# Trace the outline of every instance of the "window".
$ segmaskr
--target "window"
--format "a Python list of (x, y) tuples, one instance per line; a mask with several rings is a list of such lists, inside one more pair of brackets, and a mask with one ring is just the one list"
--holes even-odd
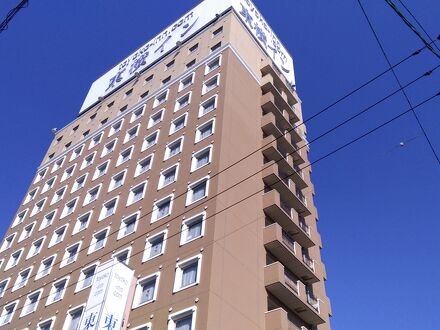
[(152, 73), (151, 75), (146, 78), (145, 78), (144, 82), (147, 83), (151, 82), (153, 79), (154, 75)]
[(210, 136), (214, 133), (214, 127), (215, 119), (213, 119), (203, 124), (197, 128), (196, 133), (195, 139), (195, 143), (199, 142)]
[(140, 100), (143, 100), (147, 98), (149, 94), (149, 91), (148, 90), (140, 95)]
[(207, 165), (211, 162), (212, 158), (212, 145), (208, 146), (208, 147), (201, 150), (193, 154), (192, 158), (191, 167), (191, 172), (192, 172), (202, 167)]
[(205, 68), (205, 75), (215, 70), (221, 66), (221, 56), (219, 56), (212, 60), (213, 61), (208, 62)]
[(159, 180), (158, 189), (160, 189), (168, 185), (173, 183), (177, 180), (179, 164), (176, 164), (165, 170), (161, 172)]
[(110, 136), (120, 131), (123, 123), (123, 120), (121, 120), (117, 122), (112, 125), (109, 132), (109, 136)]
[(27, 259), (32, 257), (40, 253), (45, 239), (44, 237), (41, 238), (33, 242), (29, 250), (27, 257)]
[(103, 157), (109, 154), (114, 150), (116, 145), (117, 139), (114, 140), (110, 142), (105, 145), (103, 150), (102, 153), (101, 157)]
[(162, 86), (167, 84), (167, 83), (171, 81), (171, 76), (169, 76), (163, 80), (162, 81)]
[(102, 131), (101, 133), (97, 135), (92, 138), (89, 146), (89, 149), (91, 149), (96, 146), (100, 143), (103, 135)]
[(170, 129), (170, 135), (182, 129), (186, 126), (187, 118), (187, 113), (186, 113), (181, 116), (175, 119), (171, 122)]
[(166, 160), (178, 154), (182, 151), (183, 143), (183, 137), (181, 137), (176, 140), (168, 144), (166, 147), (165, 153), (164, 160)]
[(215, 75), (215, 76), (204, 82), (202, 90), (202, 95), (206, 94), (207, 93), (216, 88), (219, 84), (220, 78), (220, 74)]
[(66, 143), (63, 149), (63, 150), (67, 150), (69, 147), (70, 149), (70, 147), (72, 143), (73, 142), (68, 142), (67, 145)]
[(54, 303), (61, 300), (63, 298), (68, 282), (69, 277), (68, 277), (56, 282), (53, 284), (48, 297), (46, 304), (47, 305)]
[(139, 128), (139, 125), (137, 125), (128, 130), (127, 131), (124, 139), (124, 143), (125, 143), (133, 139), (137, 136)]
[(81, 170), (89, 166), (93, 163), (96, 152), (93, 153), (85, 157), (81, 165), (80, 170)]
[(78, 253), (80, 250), (81, 243), (79, 242), (65, 249), (65, 252), (60, 265), (60, 268), (70, 264), (76, 261), (78, 254)]
[(36, 183), (42, 180), (44, 177), (47, 171), (47, 168), (44, 169), (38, 172), (34, 181), (34, 183)]
[(118, 239), (120, 239), (126, 236), (135, 232), (137, 227), (138, 221), (139, 213), (137, 213), (127, 217), (121, 221), (121, 224), (118, 235)]
[(96, 264), (83, 268), (81, 271), (77, 285), (75, 291), (76, 292), (80, 291), (89, 287), (92, 285), (93, 279), (97, 268), (97, 264)]
[(42, 261), (35, 277), (35, 280), (39, 279), (48, 275), (49, 275), (55, 260), (56, 256), (57, 255), (53, 255), (53, 256), (47, 258)]
[(56, 176), (46, 181), (45, 185), (43, 186), (42, 193), (44, 193), (52, 188), (55, 182), (56, 178)]
[(97, 167), (94, 174), (93, 179), (94, 180), (104, 175), (107, 171), (108, 166), (109, 162), (110, 161), (106, 161), (106, 162), (102, 164)]
[(19, 289), (25, 286), (30, 276), (30, 275), (32, 268), (33, 267), (31, 267), (27, 269), (19, 273), (19, 274), (11, 290), (12, 291), (14, 291)]
[(52, 224), (57, 211), (55, 210), (45, 215), (41, 223), (39, 230), (42, 230), (46, 228)]
[(189, 53), (193, 53), (198, 50), (198, 46), (199, 46), (197, 42), (196, 44), (190, 47), (189, 49)]
[(63, 241), (65, 233), (66, 233), (67, 229), (67, 225), (64, 226), (59, 228), (55, 230), (48, 247), (50, 247), (59, 243)]
[(126, 98), (130, 96), (132, 94), (133, 90), (134, 89), (129, 89), (129, 90), (125, 92), (124, 98)]
[(62, 188), (61, 188), (57, 191), (55, 193), (50, 204), (52, 205), (58, 202), (63, 199), (64, 194), (66, 190), (66, 186)]
[(138, 280), (136, 287), (135, 294), (133, 302), (133, 309), (138, 307), (154, 301), (156, 300), (160, 275), (160, 273), (156, 273), (149, 276)]
[(77, 222), (76, 220), (75, 226), (73, 230), (72, 235), (76, 234), (86, 229), (88, 226), (92, 213), (92, 211), (78, 217)]
[(52, 319), (46, 320), (42, 322), (37, 325), (37, 330), (50, 330), (54, 329), (54, 326), (55, 318), (50, 318)]
[(30, 237), (32, 233), (35, 223), (36, 222), (33, 222), (25, 227), (22, 232), (19, 238), (18, 242), (20, 242)]
[(11, 268), (16, 266), (18, 263), (22, 254), (23, 250), (24, 249), (20, 249), (20, 250), (14, 252), (11, 256), (8, 262), (5, 267), (5, 270), (7, 270)]
[(135, 176), (138, 176), (146, 172), (150, 169), (151, 169), (154, 154), (152, 154), (141, 160), (139, 161), (137, 167), (136, 166)]
[(107, 235), (108, 229), (105, 229), (95, 234), (93, 237), (90, 245), (89, 248), (88, 254), (92, 253), (103, 248), (104, 248), (107, 239)]
[(114, 106), (114, 101), (111, 101), (111, 102), (107, 104), (107, 110)]
[(223, 27), (221, 27), (217, 29), (213, 32), (213, 37), (216, 37), (223, 33)]
[(27, 213), (28, 209), (25, 210), (17, 214), (14, 220), (12, 227), (13, 227), (17, 225), (22, 223)]
[(167, 101), (168, 95), (169, 90), (167, 90), (163, 92), (156, 97), (154, 102), (153, 107), (156, 107), (162, 104)]
[(46, 201), (46, 199), (42, 199), (44, 200), (41, 200), (35, 204), (33, 209), (31, 213), (31, 217), (32, 216), (36, 214), (39, 213), (43, 210), (44, 205)]
[(175, 313), (170, 315), (168, 319), (168, 325), (167, 330), (195, 330), (196, 311), (196, 307), (192, 307), (192, 308)]
[(192, 60), (186, 64), (186, 69), (189, 69), (193, 67), (196, 63), (196, 59), (194, 59)]
[(162, 121), (164, 113), (164, 109), (163, 109), (151, 115), (149, 119), (148, 126), (147, 124), (147, 129), (148, 129), (156, 125)]
[(72, 161), (80, 156), (83, 150), (84, 145), (83, 147), (83, 145), (77, 148), (73, 151), (71, 156), (70, 161)]
[(208, 193), (209, 185), (209, 177), (206, 177), (196, 182), (189, 185), (187, 194), (186, 205), (188, 205), (196, 202), (199, 201), (204, 198), (207, 197)]
[(131, 248), (129, 248), (115, 253), (113, 256), (117, 261), (125, 264), (128, 265), (129, 261), (130, 254), (131, 250)]
[(75, 209), (77, 202), (78, 198), (72, 200), (67, 203), (66, 204), (61, 214), (60, 218), (63, 218), (72, 214), (75, 210)]
[(143, 199), (145, 194), (147, 183), (148, 182), (144, 182), (131, 189), (128, 197), (127, 206), (135, 203)]
[(100, 125), (101, 127), (105, 125), (108, 121), (108, 118), (104, 118), (106, 119), (101, 120)]
[(164, 231), (146, 239), (146, 243), (143, 258), (143, 262), (150, 260), (163, 254), (165, 250), (167, 231)]
[(0, 248), (0, 252), (2, 252), (10, 248), (11, 247), (13, 242), (16, 235), (16, 233), (13, 234), (5, 238)]
[(23, 307), (22, 310), (20, 317), (27, 315), (35, 311), (37, 308), (40, 296), (42, 291), (38, 291), (27, 296), (27, 298)]
[(87, 174), (85, 174), (75, 180), (74, 184), (73, 184), (71, 193), (72, 193), (84, 187), (86, 179), (87, 179)]
[(75, 171), (76, 164), (72, 166), (65, 170), (65, 171), (61, 179), (61, 182), (68, 179), (72, 177), (73, 175), (74, 169)]
[(9, 284), (9, 279), (7, 279), (0, 282), (0, 298), (3, 297), (4, 294), (7, 288), (8, 282)]
[(170, 62), (166, 64), (166, 66), (165, 70), (168, 70), (172, 68), (172, 66), (173, 68), (175, 64), (175, 60), (174, 60), (170, 61)]
[(214, 52), (220, 49), (221, 47), (221, 42), (218, 43), (211, 47), (211, 52)]
[(123, 105), (125, 106), (122, 106), (119, 110), (120, 113), (122, 113), (128, 109), (128, 105)]
[(18, 301), (16, 301), (12, 303), (5, 306), (0, 316), (0, 326), (2, 326), (10, 323), (13, 317), (15, 311), (18, 304)]
[(153, 208), (152, 217), (151, 221), (152, 223), (157, 221), (171, 214), (172, 208), (173, 195), (169, 195), (163, 199), (154, 203)]
[(54, 172), (60, 168), (61, 168), (65, 159), (65, 157), (64, 157), (60, 159), (55, 162), (51, 172), (53, 173)]
[(176, 103), (175, 107), (174, 112), (176, 112), (182, 109), (191, 103), (191, 98), (192, 92), (189, 92), (189, 93), (179, 98), (176, 102)]
[(98, 198), (101, 186), (102, 185), (99, 185), (93, 188), (88, 191), (86, 197), (85, 197), (83, 205), (86, 205), (93, 202)]
[(204, 212), (188, 219), (183, 221), (182, 225), (181, 238), (180, 245), (183, 245), (203, 236), (204, 232), (206, 217), (206, 213)]
[(199, 117), (201, 117), (215, 110), (217, 106), (217, 95), (213, 97), (202, 103), (199, 110)]
[(133, 147), (130, 147), (121, 152), (119, 156), (117, 161), (117, 165), (115, 166), (118, 166), (126, 162), (131, 159), (131, 155), (133, 150)]
[(110, 183), (109, 187), (109, 191), (115, 190), (123, 185), (126, 172), (127, 171), (123, 171), (113, 176)]
[(100, 215), (99, 220), (100, 221), (114, 214), (116, 210), (118, 199), (117, 197), (105, 203), (104, 204), (101, 211)]
[(80, 323), (83, 312), (85, 307), (84, 306), (80, 306), (68, 311), (67, 316), (65, 322), (63, 326), (63, 330), (79, 330)]
[(159, 134), (159, 130), (158, 130), (146, 137), (145, 138), (142, 147), (142, 151), (144, 151), (149, 148), (150, 148), (156, 144), (158, 140)]
[(173, 293), (190, 287), (196, 285), (200, 282), (200, 271), (202, 255), (199, 255), (180, 262), (176, 266), (176, 270), (174, 286)]
[(25, 199), (23, 203), (23, 205), (26, 204), (34, 199), (37, 193), (38, 189), (39, 188), (35, 188), (35, 189), (28, 193), (28, 194)]
[(131, 329), (134, 330), (149, 330), (153, 329), (151, 327), (151, 323), (146, 323), (148, 324), (144, 324), (138, 327)]
[(134, 111), (133, 112), (131, 117), (130, 122), (131, 123), (142, 117), (142, 116), (144, 113), (144, 112), (146, 105), (143, 105), (143, 106), (139, 108)]
[(195, 74), (194, 72), (189, 75), (183, 78), (180, 82), (178, 91), (180, 92), (181, 91), (187, 88), (192, 85), (194, 81)]

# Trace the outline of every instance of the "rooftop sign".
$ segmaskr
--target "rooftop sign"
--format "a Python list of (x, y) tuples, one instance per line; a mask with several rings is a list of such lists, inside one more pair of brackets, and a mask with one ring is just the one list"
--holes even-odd
[(97, 102), (100, 98), (104, 97), (117, 89), (129, 80), (172, 50), (178, 44), (187, 40), (202, 29), (219, 15), (232, 7), (261, 46), (272, 59), (278, 68), (291, 84), (295, 84), (293, 61), (289, 54), (265, 20), (250, 0), (205, 0), (133, 53), (94, 82), (91, 87), (81, 108), (80, 113), (86, 110)]

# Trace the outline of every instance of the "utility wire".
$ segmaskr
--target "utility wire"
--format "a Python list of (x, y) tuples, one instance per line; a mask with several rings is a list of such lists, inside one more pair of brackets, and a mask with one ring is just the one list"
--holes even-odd
[[(430, 34), (427, 31), (422, 25), (419, 21), (411, 11), (404, 3), (402, 0), (398, 0), (400, 4), (401, 4), (414, 20), (417, 24), (428, 37), (432, 44), (433, 40), (434, 41)], [(440, 52), (440, 48), (434, 43), (434, 47)], [(440, 40), (440, 35), (436, 38), (439, 38)]]
[(396, 5), (390, 0), (385, 0), (388, 4), (394, 11), (402, 20), (418, 37), (425, 45), (436, 57), (440, 59), (440, 53), (436, 51), (422, 35), (412, 23), (404, 16)]
[[(378, 35), (373, 26), (371, 21), (368, 16), (363, 5), (360, 0), (357, 1), (360, 7), (375, 38), (380, 48), (382, 53), (388, 64), (397, 83), (401, 89), (406, 101), (410, 107), (412, 107), (412, 103), (409, 98), (400, 81), (393, 67)], [(433, 154), (436, 159), (439, 166), (440, 166), (440, 159), (429, 137), (418, 116), (414, 110), (413, 115), (417, 122)], [(388, 2), (389, 0), (385, 0)]]
[(8, 28), (8, 25), (15, 15), (17, 15), (20, 10), (27, 7), (28, 5), (28, 0), (22, 0), (18, 5), (8, 12), (8, 13), (6, 17), (0, 24), (0, 33), (4, 31)]
[[(299, 150), (304, 148), (320, 139), (354, 119), (386, 100), (398, 93), (402, 89), (397, 89), (397, 90), (378, 101), (349, 118), (340, 124), (323, 133), (300, 148)], [(167, 221), (157, 225), (156, 227), (151, 229), (146, 234), (145, 232), (131, 240), (135, 240), (149, 233), (153, 232), (166, 224), (178, 219), (187, 213), (201, 206), (197, 203), (196, 204), (182, 213), (173, 217)], [(205, 203), (238, 186), (245, 181), (260, 173), (273, 164), (271, 164), (252, 174), (213, 196), (205, 200), (204, 203)], [(429, 76), (440, 67), (440, 64), (431, 70), (423, 74), (401, 88), (405, 88), (423, 78)], [(322, 157), (316, 161), (312, 162), (300, 169), (294, 171), (298, 173), (325, 158), (327, 157)], [(149, 215), (151, 211), (138, 218), (139, 221)], [(118, 233), (120, 229), (118, 229), (108, 235), (107, 238), (114, 234)], [(64, 259), (53, 264), (52, 267), (56, 266), (62, 263)], [(92, 245), (88, 245), (76, 253), (84, 251)], [(217, 214), (222, 212), (223, 210), (206, 218), (205, 221)], [(287, 154), (289, 156), (299, 151), (297, 150)], [(275, 165), (283, 159), (281, 159), (274, 161)], [(291, 174), (280, 180), (282, 180), (290, 177), (294, 174)], [(80, 270), (83, 267), (79, 267), (71, 271)], [(241, 201), (243, 201), (255, 195), (253, 194)], [(178, 195), (175, 199), (186, 194), (186, 191), (184, 194)], [(278, 181), (269, 186), (275, 185)], [(180, 230), (177, 234), (181, 234)], [(435, 96), (429, 99), (429, 100), (435, 97)], [(233, 203), (236, 205), (239, 203)], [(422, 104), (417, 105), (421, 106)], [(260, 193), (261, 191), (256, 192)]]
[[(412, 107), (402, 112), (388, 120), (368, 131), (337, 148), (314, 161), (306, 165), (296, 172), (296, 173), (315, 164), (320, 162), (366, 137), (391, 123), (409, 113), (433, 100), (435, 98), (440, 96), (440, 92), (438, 92), (430, 97), (429, 97)], [(249, 195), (218, 211), (203, 220), (205, 221), (233, 207), (238, 205), (246, 200), (259, 194), (265, 191), (266, 187)], [(268, 186), (271, 187), (281, 182), (286, 179), (291, 177), (291, 175), (287, 175), (277, 180)], [(182, 230), (176, 233), (167, 237), (166, 240), (170, 239), (181, 234)], [(34, 292), (44, 288), (53, 283), (48, 283), (34, 290)], [(131, 257), (144, 253), (144, 251), (142, 250), (130, 256)], [(84, 267), (79, 267), (68, 272), (70, 274), (77, 270), (81, 269)], [(79, 282), (74, 282), (64, 288), (66, 289), (78, 283)], [(112, 253), (112, 251), (108, 251), (108, 252), (100, 256), (100, 258)], [(9, 302), (0, 305), (0, 308), (9, 304), (11, 302)], [(41, 300), (50, 296), (50, 294), (38, 299)], [(65, 275), (56, 277), (58, 279), (63, 279)], [(14, 313), (18, 310), (22, 309), (26, 306), (22, 306), (21, 308), (17, 308)], [(146, 235), (144, 233), (137, 238)], [(210, 244), (215, 241), (212, 241), (207, 244)], [(247, 223), (244, 227), (251, 223)], [(258, 221), (258, 218), (253, 221)], [(240, 227), (236, 230), (242, 229)], [(165, 224), (164, 222), (161, 226)]]

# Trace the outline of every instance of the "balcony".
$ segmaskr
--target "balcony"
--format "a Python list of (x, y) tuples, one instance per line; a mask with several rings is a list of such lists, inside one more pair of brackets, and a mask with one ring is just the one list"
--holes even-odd
[(286, 174), (278, 174), (280, 173), (278, 164), (266, 163), (264, 166), (262, 173), (263, 180), (266, 185), (272, 189), (276, 189), (288, 204), (289, 206), (294, 208), (302, 216), (306, 216), (311, 214), (311, 211), (308, 209), (307, 204), (305, 197), (299, 188), (288, 178)]
[(266, 312), (265, 319), (265, 329), (268, 330), (289, 330), (293, 329), (289, 326), (288, 316), (287, 312), (282, 308), (278, 308), (273, 310)]
[(298, 243), (293, 240), (278, 224), (273, 224), (264, 228), (263, 237), (265, 248), (274, 256), (283, 263), (283, 265), (291, 271), (305, 283), (314, 283), (319, 281), (319, 279), (315, 273), (313, 260), (307, 257), (307, 264), (302, 254), (302, 250)]
[(277, 223), (297, 241), (302, 246), (306, 248), (311, 247), (315, 245), (314, 241), (311, 239), (310, 230), (308, 234), (300, 225), (297, 213), (292, 210), (290, 206), (284, 204), (281, 200), (280, 194), (277, 190), (273, 190), (268, 192), (263, 195), (263, 209), (266, 215), (270, 217), (274, 221)]
[(265, 288), (269, 292), (295, 313), (308, 324), (316, 325), (324, 323), (325, 321), (321, 315), (320, 307), (321, 301), (306, 293), (305, 285), (299, 281), (292, 280), (281, 263), (278, 262), (265, 266), (264, 273)]

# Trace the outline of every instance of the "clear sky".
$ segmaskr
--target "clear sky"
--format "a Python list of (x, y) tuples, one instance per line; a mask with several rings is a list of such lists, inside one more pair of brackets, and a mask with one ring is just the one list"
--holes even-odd
[[(338, 330), (397, 329), (438, 329), (440, 322), (437, 297), (440, 287), (440, 250), (438, 244), (440, 225), (440, 169), (420, 132), (413, 116), (409, 114), (358, 143), (313, 166), (313, 180), (316, 190), (316, 201), (319, 212), (319, 228), (324, 241), (323, 257), (328, 273), (327, 290), (333, 306), (332, 328)], [(198, 2), (194, 0), (130, 1), (103, 0), (89, 1), (30, 0), (30, 6), (19, 13), (5, 32), (0, 34), (0, 108), (2, 116), (0, 123), (0, 235), (6, 230), (52, 138), (51, 127), (62, 127), (75, 118), (91, 83), (98, 77)], [(276, 0), (255, 0), (256, 4), (294, 57), (298, 91), (303, 103), (304, 118), (309, 117), (349, 91), (386, 69), (387, 65), (355, 0), (323, 1)], [(402, 23), (383, 0), (364, 0), (366, 8), (393, 64), (423, 45)], [(400, 93), (345, 127), (311, 145), (311, 156), (314, 160), (408, 108)], [(308, 124), (309, 140), (398, 88), (394, 79), (389, 73), (375, 83)], [(440, 2), (436, 0), (406, 0), (408, 6), (433, 36), (440, 34)], [(397, 68), (397, 74), (405, 84), (440, 63), (433, 55), (425, 51)], [(436, 149), (440, 152), (440, 97), (417, 110), (420, 117)], [(435, 74), (408, 88), (408, 94), (415, 104), (440, 91), (440, 69)], [(2, 0), (0, 6), (0, 18), (4, 16), (20, 0)], [(403, 140), (405, 147), (398, 147)]]

